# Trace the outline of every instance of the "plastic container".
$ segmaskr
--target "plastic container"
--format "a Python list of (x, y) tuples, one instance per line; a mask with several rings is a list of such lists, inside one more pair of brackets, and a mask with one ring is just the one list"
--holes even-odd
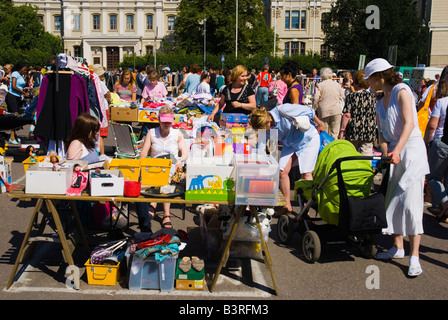
[(85, 264), (87, 276), (88, 284), (91, 285), (105, 285), (114, 286), (117, 282), (119, 277), (119, 273), (120, 263), (116, 265), (101, 265), (91, 264), (89, 259)]
[(248, 205), (267, 206), (271, 207), (277, 205), (279, 185), (279, 171), (277, 162), (271, 155), (248, 155), (234, 154), (234, 164), (236, 168), (236, 178), (235, 205)]
[(161, 291), (171, 291), (174, 289), (175, 273), (177, 257), (167, 257), (161, 261), (155, 260), (154, 256), (144, 260), (140, 259), (134, 255), (132, 258), (132, 263), (129, 272), (129, 289), (134, 291), (144, 289), (158, 289)]
[(169, 180), (172, 163), (171, 159), (143, 158), (145, 159), (141, 159), (141, 182), (143, 186), (163, 186), (169, 184)]
[(109, 166), (111, 170), (115, 170), (117, 169), (121, 171), (125, 180), (138, 181), (139, 181), (140, 175), (140, 159), (114, 159), (110, 162)]
[(140, 195), (141, 191), (141, 183), (136, 181), (125, 181), (124, 184), (124, 196), (129, 197), (137, 197)]

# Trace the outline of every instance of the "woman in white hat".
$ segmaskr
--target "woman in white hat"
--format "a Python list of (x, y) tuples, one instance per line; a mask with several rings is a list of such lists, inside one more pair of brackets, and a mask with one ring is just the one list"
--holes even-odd
[(427, 159), (425, 146), (418, 123), (415, 105), (415, 100), (410, 89), (395, 72), (393, 66), (383, 59), (375, 59), (365, 66), (365, 78), (374, 92), (382, 90), (384, 94), (383, 98), (376, 104), (377, 119), (379, 134), (379, 142), (384, 155), (391, 157), (387, 192), (386, 197), (386, 212), (388, 227), (382, 230), (385, 234), (393, 234), (394, 246), (386, 252), (381, 252), (376, 255), (376, 259), (383, 259), (404, 258), (404, 249), (403, 242), (404, 236), (408, 236), (410, 245), (410, 264), (408, 272), (408, 276), (417, 276), (423, 272), (419, 261), (419, 249), (421, 237), (423, 230), (423, 194), (425, 175), (429, 172), (429, 168)]

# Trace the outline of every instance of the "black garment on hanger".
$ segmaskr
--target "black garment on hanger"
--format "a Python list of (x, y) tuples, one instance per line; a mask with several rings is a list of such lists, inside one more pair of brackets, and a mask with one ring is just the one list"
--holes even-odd
[[(53, 74), (47, 74), (48, 80), (44, 103), (34, 130), (35, 136), (52, 140), (65, 140), (69, 137), (72, 127), (70, 110), (71, 74), (63, 73)], [(56, 91), (56, 86), (58, 86), (58, 91)]]

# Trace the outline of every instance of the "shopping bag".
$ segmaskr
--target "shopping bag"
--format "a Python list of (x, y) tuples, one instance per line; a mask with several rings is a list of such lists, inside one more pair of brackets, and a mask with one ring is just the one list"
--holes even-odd
[(333, 141), (334, 141), (334, 137), (330, 136), (326, 131), (322, 131), (320, 134), (320, 144), (319, 153), (324, 149), (326, 145), (327, 145)]
[(431, 86), (428, 93), (424, 106), (419, 110), (417, 114), (418, 120), (419, 128), (422, 133), (423, 138), (424, 137), (426, 128), (429, 121), (430, 111), (430, 105), (432, 94), (433, 94), (434, 86)]

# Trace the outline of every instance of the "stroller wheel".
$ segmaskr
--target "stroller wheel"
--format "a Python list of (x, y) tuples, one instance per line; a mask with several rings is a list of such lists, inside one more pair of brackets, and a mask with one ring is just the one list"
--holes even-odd
[(313, 230), (309, 230), (304, 233), (302, 240), (302, 251), (307, 262), (313, 263), (319, 259), (321, 252), (321, 245), (320, 240), (316, 232), (312, 231)]
[(286, 244), (290, 242), (293, 236), (294, 226), (293, 220), (289, 218), (288, 214), (284, 214), (279, 217), (277, 225), (277, 228), (279, 239), (282, 244)]

